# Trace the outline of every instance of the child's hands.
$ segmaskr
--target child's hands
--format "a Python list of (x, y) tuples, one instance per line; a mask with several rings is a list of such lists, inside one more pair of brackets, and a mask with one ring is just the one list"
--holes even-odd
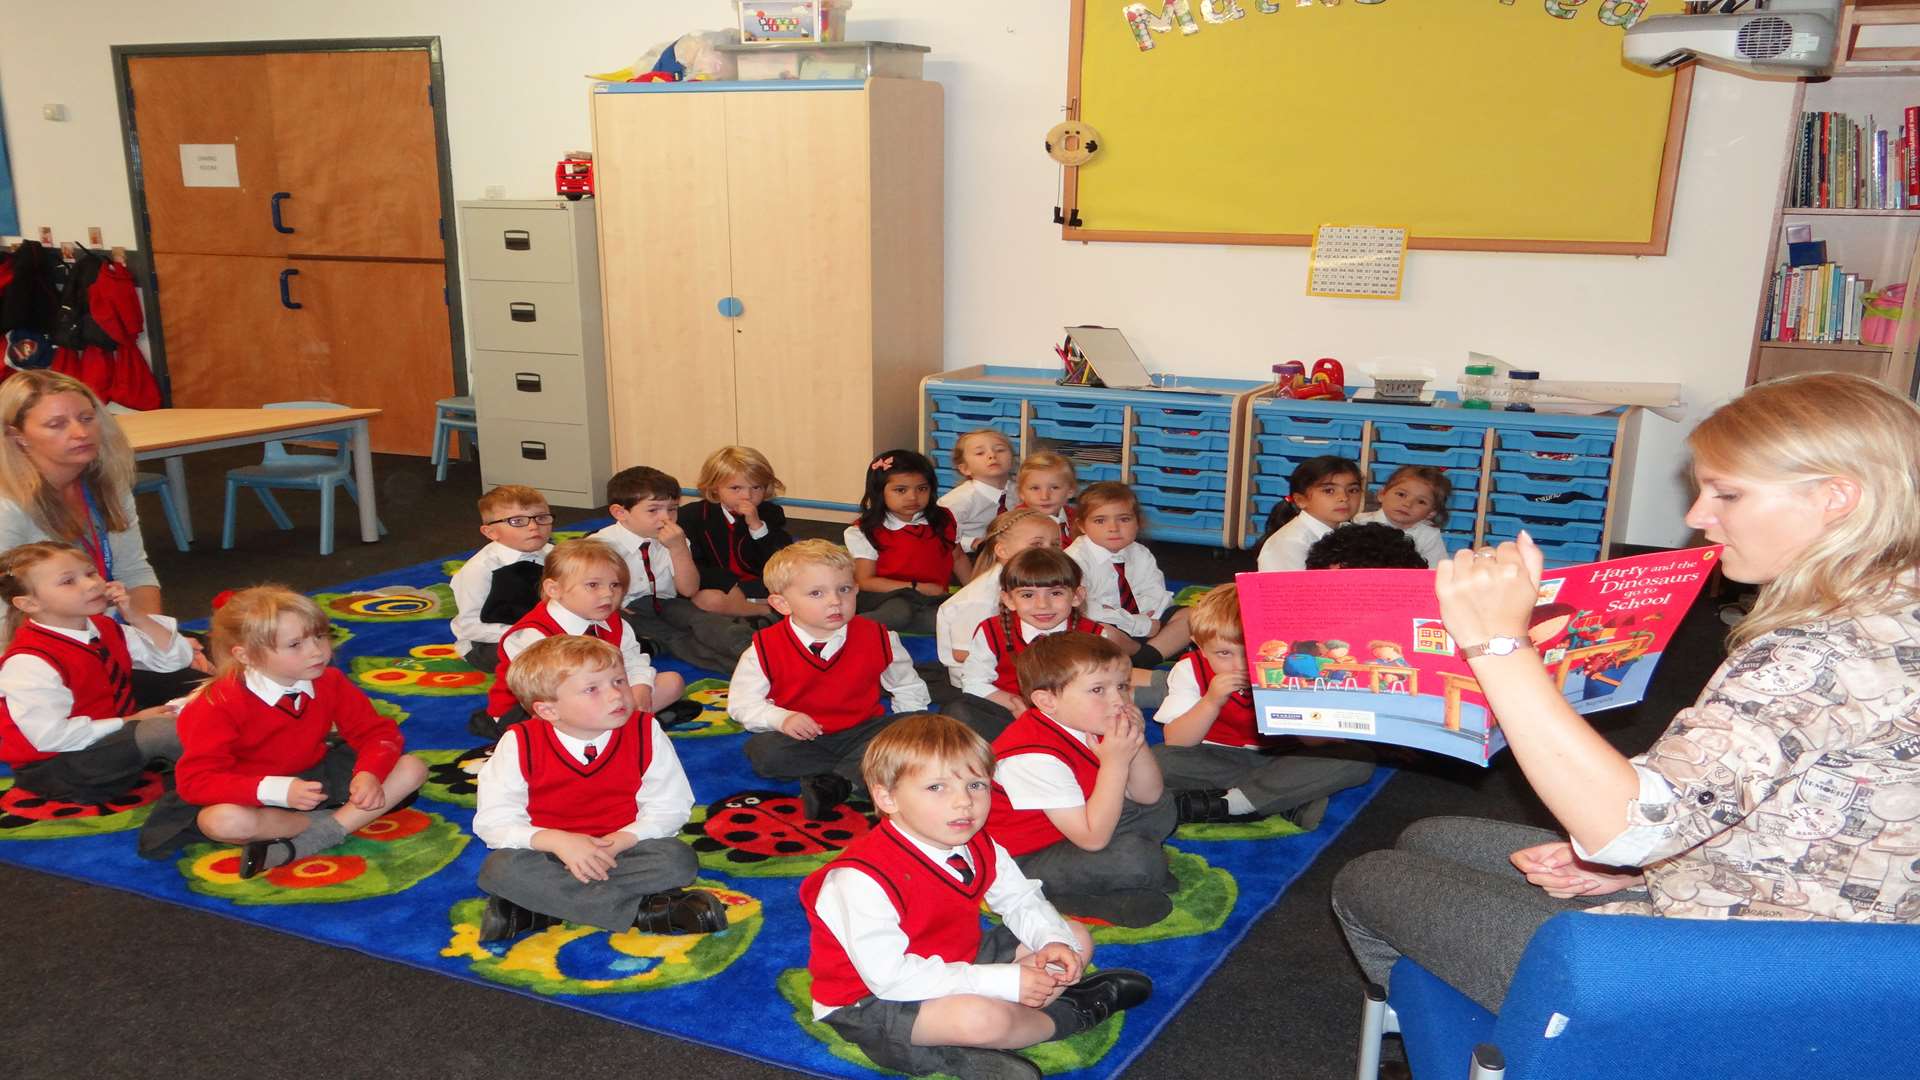
[(762, 521), (758, 511), (758, 504), (749, 497), (743, 497), (725, 508), (744, 523), (750, 531), (760, 529)]
[(1094, 749), (1102, 768), (1114, 763), (1124, 768), (1145, 745), (1144, 724), (1138, 709), (1130, 705), (1114, 719), (1109, 729)]
[(296, 779), (289, 786), (286, 798), (288, 807), (295, 810), (304, 811), (318, 808), (325, 801), (325, 788), (319, 781)]
[(673, 520), (664, 521), (657, 531), (655, 539), (663, 545), (669, 548), (683, 548), (688, 546), (689, 542), (685, 531)]
[(154, 706), (141, 710), (123, 718), (126, 723), (130, 724), (149, 719), (168, 718), (176, 716), (179, 710), (172, 702)]
[(823, 734), (823, 729), (820, 724), (804, 713), (791, 712), (779, 727), (782, 732), (792, 738), (802, 741), (809, 741)]
[(618, 831), (598, 838), (605, 843), (607, 852), (615, 856), (629, 849), (639, 842), (639, 838), (630, 832)]
[(615, 864), (615, 853), (612, 849), (612, 841), (606, 837), (595, 837), (574, 833), (560, 833), (549, 840), (549, 852), (562, 861), (570, 873), (583, 884), (607, 880), (609, 872)]
[(1207, 700), (1217, 706), (1224, 705), (1233, 694), (1247, 689), (1249, 685), (1248, 672), (1242, 671), (1236, 673), (1218, 672), (1211, 679), (1205, 695)]
[(1044, 971), (1055, 967), (1063, 985), (1070, 985), (1078, 981), (1081, 976), (1084, 962), (1078, 953), (1070, 946), (1061, 942), (1051, 942), (1030, 955), (1029, 959)]
[(1020, 965), (1020, 1004), (1030, 1008), (1042, 1008), (1055, 1000), (1068, 983), (1062, 980), (1061, 976), (1035, 964), (1038, 953), (1028, 956)]
[(914, 584), (914, 589), (923, 595), (934, 597), (944, 597), (948, 592), (948, 586), (942, 583), (921, 582)]
[(105, 583), (103, 592), (110, 606), (120, 609), (125, 613), (129, 608), (129, 591), (123, 582), (113, 580)]
[(350, 804), (362, 810), (373, 811), (383, 809), (387, 801), (381, 781), (370, 772), (362, 771), (355, 773), (350, 783), (348, 800)]

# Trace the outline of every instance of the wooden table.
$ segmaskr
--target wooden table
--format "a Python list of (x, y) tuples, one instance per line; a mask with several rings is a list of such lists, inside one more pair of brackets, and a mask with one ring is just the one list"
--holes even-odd
[(353, 458), (361, 538), (365, 543), (378, 541), (375, 490), (367, 421), (383, 412), (376, 408), (347, 408), (343, 409), (165, 409), (117, 414), (116, 420), (134, 450), (135, 461), (163, 459), (182, 524), (191, 539), (192, 529), (183, 459), (187, 453), (336, 433), (349, 434)]

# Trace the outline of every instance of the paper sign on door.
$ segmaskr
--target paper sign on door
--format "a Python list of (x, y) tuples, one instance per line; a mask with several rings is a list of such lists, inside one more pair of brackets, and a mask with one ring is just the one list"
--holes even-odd
[(180, 144), (180, 150), (183, 185), (187, 187), (219, 187), (238, 188), (240, 185), (235, 144)]

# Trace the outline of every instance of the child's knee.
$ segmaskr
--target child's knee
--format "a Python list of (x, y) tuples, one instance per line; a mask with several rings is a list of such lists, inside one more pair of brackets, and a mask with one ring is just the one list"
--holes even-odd
[(677, 883), (675, 887), (682, 887), (692, 883), (697, 875), (699, 867), (697, 856), (692, 847), (677, 840), (668, 840), (661, 847), (659, 853), (664, 864), (662, 872)]
[(945, 1017), (945, 1036), (953, 1045), (976, 1046), (997, 1046), (1003, 1044), (1011, 1034), (1013, 1023), (1013, 1010), (1010, 1003), (975, 995), (969, 995), (955, 1002), (956, 1007)]
[(1094, 945), (1090, 932), (1084, 924), (1076, 920), (1068, 920), (1068, 924), (1075, 941), (1076, 951), (1082, 960), (1083, 966), (1091, 962), (1093, 955)]
[(397, 760), (384, 785), (391, 792), (402, 794), (409, 793), (419, 788), (428, 774), (428, 768), (422, 760), (410, 754), (403, 754)]
[(710, 612), (719, 612), (724, 608), (727, 594), (719, 591), (710, 589), (703, 589), (696, 592), (692, 598), (693, 605), (702, 610)]
[(258, 819), (257, 810), (233, 804), (218, 804), (201, 809), (197, 816), (196, 825), (200, 832), (214, 840), (226, 843), (242, 843), (251, 839)]

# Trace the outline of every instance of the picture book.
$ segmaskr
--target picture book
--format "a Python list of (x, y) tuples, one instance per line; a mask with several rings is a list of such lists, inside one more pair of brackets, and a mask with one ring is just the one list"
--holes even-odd
[[(1484, 765), (1507, 744), (1460, 650), (1441, 623), (1432, 570), (1322, 570), (1237, 574), (1250, 684), (1262, 733), (1361, 739), (1430, 750)], [(1550, 569), (1544, 573), (1528, 636), (1568, 702), (1581, 714), (1640, 702), (1667, 643), (1715, 564), (1720, 548), (1711, 546)]]

